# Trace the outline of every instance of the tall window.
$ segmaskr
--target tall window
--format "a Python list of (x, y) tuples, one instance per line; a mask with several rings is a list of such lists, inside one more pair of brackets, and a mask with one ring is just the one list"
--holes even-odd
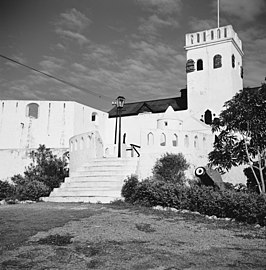
[(214, 38), (214, 33), (215, 32), (211, 31), (211, 40), (215, 39)]
[(217, 36), (219, 40), (221, 37), (221, 30), (219, 28), (217, 31)]
[(198, 149), (199, 147), (198, 138), (197, 134), (194, 138), (194, 148)]
[(235, 57), (233, 53), (232, 58), (232, 68), (235, 68)]
[(27, 111), (26, 115), (29, 117), (31, 117), (37, 119), (39, 115), (39, 105), (35, 103), (31, 103), (27, 105)]
[(189, 146), (189, 139), (188, 135), (185, 135), (184, 142), (185, 147), (188, 148)]
[(227, 28), (224, 28), (224, 36), (226, 39), (227, 35)]
[(178, 136), (175, 134), (173, 135), (172, 144), (175, 148), (176, 147), (178, 146)]
[(213, 61), (213, 65), (214, 69), (222, 67), (222, 56), (218, 54), (214, 56)]
[(96, 122), (97, 118), (97, 113), (95, 112), (93, 112), (91, 117), (91, 121), (94, 122)]
[(153, 133), (149, 132), (151, 133), (148, 133), (147, 138), (147, 145), (153, 145), (154, 143), (154, 137)]
[(186, 71), (187, 73), (192, 72), (195, 70), (195, 65), (194, 60), (190, 59), (188, 61), (187, 59), (186, 67)]
[(199, 44), (200, 40), (200, 35), (201, 34), (197, 33), (197, 41)]
[(163, 133), (162, 132), (160, 139), (160, 145), (162, 146), (166, 146), (166, 135)]
[(198, 70), (203, 70), (203, 61), (204, 60), (201, 59), (197, 60), (197, 70), (200, 71)]
[(203, 32), (203, 40), (205, 43), (206, 39), (206, 32)]
[(212, 112), (210, 110), (206, 110), (204, 114), (204, 121), (205, 123), (210, 125), (211, 123), (212, 125)]

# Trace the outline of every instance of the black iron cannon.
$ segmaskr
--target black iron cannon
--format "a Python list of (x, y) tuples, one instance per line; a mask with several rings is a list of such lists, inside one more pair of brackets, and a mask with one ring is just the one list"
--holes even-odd
[(220, 174), (217, 170), (211, 169), (211, 168), (207, 166), (205, 167), (200, 167), (196, 168), (195, 173), (195, 174), (200, 180), (202, 185), (209, 186), (215, 187), (220, 189), (224, 189), (224, 184), (222, 178)]

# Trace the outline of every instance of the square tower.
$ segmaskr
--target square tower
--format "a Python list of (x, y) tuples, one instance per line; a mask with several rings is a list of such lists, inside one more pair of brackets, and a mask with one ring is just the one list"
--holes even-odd
[(191, 113), (200, 119), (205, 113), (207, 111), (212, 114), (218, 115), (221, 111), (223, 106), (226, 101), (231, 99), (237, 92), (243, 88), (243, 77), (242, 58), (243, 54), (242, 47), (242, 43), (233, 29), (231, 25), (216, 28), (199, 32), (186, 34), (186, 42), (185, 49), (187, 52), (187, 61), (186, 65), (188, 96), (188, 108)]

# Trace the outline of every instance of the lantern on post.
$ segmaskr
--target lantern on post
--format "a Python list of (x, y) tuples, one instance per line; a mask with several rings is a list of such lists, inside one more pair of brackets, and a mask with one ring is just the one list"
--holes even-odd
[(118, 156), (120, 159), (121, 155), (121, 116), (122, 110), (124, 106), (125, 102), (125, 98), (123, 96), (119, 96), (112, 104), (116, 106), (117, 110), (116, 120), (115, 127), (115, 143), (116, 145), (117, 131), (117, 118), (119, 122), (118, 129)]

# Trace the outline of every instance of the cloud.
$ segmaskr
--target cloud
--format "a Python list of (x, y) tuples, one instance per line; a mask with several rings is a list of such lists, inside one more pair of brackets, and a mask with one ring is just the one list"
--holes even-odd
[(173, 18), (169, 17), (165, 18), (161, 18), (159, 17), (155, 14), (152, 15), (146, 19), (142, 18), (140, 20), (141, 23), (138, 29), (139, 29), (140, 33), (144, 34), (153, 35), (157, 35), (159, 34), (158, 31), (163, 28), (166, 27), (170, 27), (175, 28), (179, 27), (179, 23)]
[(232, 0), (222, 0), (220, 3), (220, 7), (221, 15), (223, 13), (236, 17), (242, 21), (247, 22), (254, 21), (258, 15), (265, 11), (266, 6), (264, 0)]
[(61, 13), (59, 18), (55, 24), (55, 32), (61, 36), (65, 38), (71, 39), (78, 42), (81, 46), (89, 42), (88, 38), (85, 36), (83, 32), (91, 25), (92, 21), (83, 14), (75, 9), (76, 8), (74, 8), (69, 11), (65, 13)]
[(146, 10), (154, 12), (158, 14), (162, 14), (164, 15), (176, 13), (181, 11), (182, 7), (182, 1), (180, 0), (139, 0), (138, 3)]
[(69, 30), (56, 29), (56, 33), (66, 38), (72, 39), (75, 40), (81, 45), (88, 43), (89, 41), (85, 36), (79, 33), (75, 32), (73, 32)]
[(203, 20), (205, 19), (199, 19), (195, 17), (191, 17), (189, 21), (189, 26), (192, 32), (202, 31), (206, 29), (209, 29), (217, 27), (217, 22), (213, 19)]
[(62, 27), (73, 30), (79, 32), (81, 32), (93, 22), (83, 14), (74, 8), (71, 9), (71, 10), (65, 13), (61, 13), (60, 16), (60, 18), (57, 24)]
[(48, 56), (44, 56), (45, 60), (42, 60), (39, 64), (44, 70), (50, 73), (52, 73), (61, 69), (62, 69), (65, 62), (63, 59), (55, 58), (57, 57)]

